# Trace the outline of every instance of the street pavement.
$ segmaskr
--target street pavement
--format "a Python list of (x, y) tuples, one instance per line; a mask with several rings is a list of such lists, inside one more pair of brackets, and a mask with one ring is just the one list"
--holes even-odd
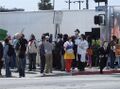
[(55, 76), (47, 77), (43, 77), (27, 78), (29, 77), (23, 78), (4, 78), (0, 79), (0, 89), (120, 89), (120, 74), (113, 74), (109, 75), (77, 75), (73, 76), (71, 75), (65, 76), (61, 76), (53, 77)]
[[(109, 70), (105, 69), (104, 71), (104, 74), (98, 74), (99, 70), (98, 68), (86, 68), (86, 73), (82, 74), (76, 70), (70, 73), (67, 73), (63, 71), (53, 71), (53, 73), (45, 76), (41, 76), (40, 72), (39, 74), (39, 69), (38, 69), (35, 71), (31, 71), (31, 72), (26, 70), (26, 77), (24, 78), (19, 78), (18, 73), (14, 72), (14, 70), (11, 71), (13, 71), (12, 74), (13, 77), (11, 78), (0, 78), (0, 89), (120, 89), (120, 73), (116, 73), (112, 70), (107, 71)], [(4, 68), (2, 71), (2, 72), (4, 76)], [(110, 72), (109, 74), (106, 72)], [(119, 71), (119, 70), (120, 69), (116, 70)], [(97, 73), (94, 73), (95, 72)], [(87, 74), (88, 73), (90, 74)], [(93, 73), (95, 74), (92, 74)]]

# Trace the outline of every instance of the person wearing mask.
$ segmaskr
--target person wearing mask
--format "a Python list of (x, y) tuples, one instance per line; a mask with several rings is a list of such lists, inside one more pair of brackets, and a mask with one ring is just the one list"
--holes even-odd
[(29, 42), (28, 41), (27, 51), (26, 51), (28, 55), (29, 61), (29, 71), (32, 71), (32, 69), (35, 70), (36, 68), (36, 62), (37, 48), (37, 43), (34, 35), (32, 34), (31, 34)]
[(80, 41), (79, 41), (77, 50), (78, 56), (78, 67), (79, 71), (84, 71), (85, 70), (86, 56), (88, 46), (88, 42), (86, 40), (85, 34), (84, 36), (82, 33), (81, 37)]
[(74, 58), (75, 60), (75, 57), (73, 49), (73, 45), (72, 38), (70, 37), (68, 37), (68, 40), (64, 43), (63, 47), (64, 46), (65, 53), (64, 54), (65, 64), (65, 68), (66, 72), (71, 72), (72, 62)]
[(45, 50), (45, 60), (46, 58), (45, 62), (46, 60), (45, 67), (45, 73), (52, 73), (53, 61), (52, 50), (53, 52), (53, 47), (52, 43), (49, 42), (49, 36), (45, 36), (44, 48)]
[(99, 56), (100, 60), (99, 64), (100, 68), (100, 73), (103, 74), (103, 70), (107, 63), (108, 57), (108, 42), (106, 41), (104, 41), (102, 47), (99, 48)]
[(0, 43), (0, 78), (2, 76), (1, 69), (2, 71), (3, 63), (3, 59), (2, 61), (3, 55), (3, 46), (1, 42)]

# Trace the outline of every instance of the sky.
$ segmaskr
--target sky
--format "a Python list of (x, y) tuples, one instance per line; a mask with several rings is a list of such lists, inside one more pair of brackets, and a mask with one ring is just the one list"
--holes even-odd
[[(22, 8), (26, 10), (24, 11), (37, 11), (38, 9), (38, 2), (41, 0), (0, 0), (0, 6), (11, 9), (12, 8)], [(68, 8), (68, 4), (64, 2), (68, 0), (55, 0), (55, 9), (58, 10), (67, 10)], [(113, 5), (120, 5), (120, 0), (108, 0), (108, 2), (110, 6)], [(89, 0), (89, 3), (90, 9), (94, 9), (95, 6), (97, 6), (97, 4), (95, 4), (94, 0)], [(78, 7), (78, 3), (74, 3), (76, 4), (72, 3), (71, 6), (71, 10), (78, 10), (79, 8)], [(85, 2), (80, 5), (82, 5), (82, 9), (86, 7), (85, 6), (86, 3)], [(73, 1), (77, 1), (75, 0), (70, 0)], [(50, 1), (53, 2), (53, 0)], [(103, 5), (103, 4), (104, 3), (100, 4)], [(85, 1), (87, 0), (82, 0)]]

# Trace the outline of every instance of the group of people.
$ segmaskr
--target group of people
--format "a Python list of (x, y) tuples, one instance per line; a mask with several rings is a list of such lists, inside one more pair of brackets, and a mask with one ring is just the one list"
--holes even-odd
[[(0, 41), (0, 75), (2, 75), (1, 70), (4, 65), (5, 69), (5, 75), (6, 77), (10, 77), (12, 76), (10, 68), (11, 69), (12, 67), (16, 67), (18, 72), (19, 72), (19, 77), (25, 77), (26, 60), (27, 58), (25, 57), (28, 57), (29, 61), (29, 68), (28, 66), (29, 71), (35, 71), (36, 69), (36, 57), (38, 53), (40, 57), (40, 73), (43, 74), (48, 73), (52, 73), (54, 69), (70, 72), (74, 70), (76, 68), (80, 71), (84, 71), (86, 66), (88, 66), (91, 68), (93, 65), (95, 53), (97, 53), (98, 59), (97, 58), (98, 64), (99, 67), (100, 65), (100, 72), (102, 75), (104, 67), (107, 65), (108, 58), (110, 59), (110, 63), (109, 64), (111, 68), (114, 68), (115, 67), (114, 63), (115, 63), (116, 56), (115, 55), (115, 47), (118, 42), (117, 38), (114, 36), (113, 35), (113, 40), (109, 42), (105, 41), (100, 45), (96, 47), (93, 43), (91, 43), (90, 39), (83, 34), (80, 35), (80, 33), (79, 29), (76, 29), (75, 31), (75, 35), (73, 36), (68, 36), (68, 34), (63, 34), (65, 35), (59, 34), (55, 42), (51, 42), (49, 34), (43, 34), (41, 37), (41, 42), (38, 44), (34, 35), (35, 34), (31, 34), (29, 40), (25, 39), (25, 38), (24, 34), (20, 33), (15, 34), (14, 39), (13, 38), (11, 43), (11, 39), (9, 36), (5, 38), (4, 43), (3, 45)], [(96, 51), (93, 50), (95, 49)]]

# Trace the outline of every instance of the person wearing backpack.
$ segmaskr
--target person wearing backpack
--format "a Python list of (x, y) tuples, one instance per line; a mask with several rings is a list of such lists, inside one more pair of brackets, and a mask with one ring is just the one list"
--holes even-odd
[(37, 46), (35, 36), (32, 34), (31, 34), (29, 42), (28, 41), (27, 51), (26, 51), (28, 55), (29, 59), (29, 71), (32, 71), (32, 69), (35, 70), (36, 68), (36, 60), (37, 50)]
[(10, 53), (11, 50), (10, 47), (9, 39), (7, 38), (3, 41), (5, 41), (4, 49), (4, 53), (3, 56), (5, 60), (5, 76), (7, 77), (11, 77), (10, 65), (11, 57), (12, 57)]

